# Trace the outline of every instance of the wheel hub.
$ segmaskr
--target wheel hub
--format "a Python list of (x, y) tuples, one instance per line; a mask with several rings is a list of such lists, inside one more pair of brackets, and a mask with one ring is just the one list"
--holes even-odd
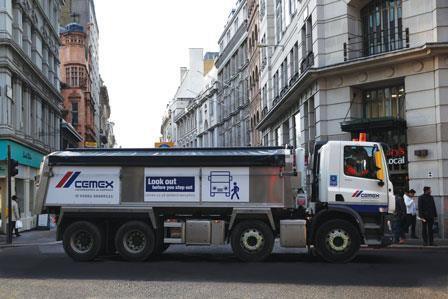
[(146, 246), (147, 241), (144, 233), (140, 231), (131, 231), (126, 233), (123, 239), (123, 244), (127, 251), (134, 253), (139, 253), (143, 251)]
[(76, 233), (70, 238), (70, 244), (72, 249), (79, 254), (83, 254), (86, 253), (92, 249), (93, 245), (93, 237), (89, 232), (85, 231), (80, 231)]
[(264, 239), (263, 234), (259, 231), (255, 229), (249, 229), (245, 231), (244, 231), (242, 235), (241, 236), (241, 243), (243, 247), (244, 248), (249, 251), (257, 251), (263, 248), (264, 243)]
[(339, 252), (343, 252), (347, 250), (348, 249), (351, 242), (349, 234), (344, 230), (340, 229), (332, 229), (328, 234), (326, 240), (327, 245), (334, 251)]

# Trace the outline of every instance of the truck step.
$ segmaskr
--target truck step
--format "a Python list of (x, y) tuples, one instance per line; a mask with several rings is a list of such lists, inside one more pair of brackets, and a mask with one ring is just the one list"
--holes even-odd
[(364, 226), (365, 229), (381, 229), (381, 226), (375, 223), (365, 223)]
[(366, 239), (365, 242), (366, 245), (373, 246), (377, 246), (382, 245), (382, 241), (377, 239)]

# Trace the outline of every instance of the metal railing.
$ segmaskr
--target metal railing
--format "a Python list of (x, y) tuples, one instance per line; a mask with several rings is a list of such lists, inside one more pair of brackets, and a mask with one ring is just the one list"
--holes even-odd
[(303, 59), (300, 65), (301, 72), (302, 74), (305, 72), (314, 65), (314, 54), (313, 52), (309, 52), (307, 56)]
[(387, 29), (362, 35), (363, 36), (355, 36), (349, 37), (349, 42), (343, 44), (344, 61), (356, 58), (370, 56), (389, 52), (410, 47), (409, 28), (404, 29), (396, 28), (399, 30), (393, 30)]

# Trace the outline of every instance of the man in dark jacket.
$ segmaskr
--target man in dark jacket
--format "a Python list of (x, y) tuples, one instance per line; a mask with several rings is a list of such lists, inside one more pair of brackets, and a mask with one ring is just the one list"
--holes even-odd
[(418, 211), (419, 217), (422, 221), (422, 235), (425, 246), (434, 246), (433, 235), (433, 227), (435, 218), (437, 218), (437, 213), (434, 201), (434, 199), (431, 195), (431, 187), (424, 187), (424, 193), (418, 199)]
[(406, 218), (406, 206), (403, 197), (404, 193), (401, 189), (395, 196), (395, 215), (393, 223), (394, 238), (395, 243), (399, 243), (401, 244), (405, 242), (405, 238)]

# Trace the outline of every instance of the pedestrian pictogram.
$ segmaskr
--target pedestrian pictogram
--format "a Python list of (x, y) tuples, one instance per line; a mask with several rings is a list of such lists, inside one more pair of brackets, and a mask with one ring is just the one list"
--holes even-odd
[(231, 200), (233, 200), (236, 195), (236, 197), (239, 201), (240, 197), (239, 199), (239, 194), (238, 194), (240, 189), (237, 184), (237, 182), (234, 182), (233, 184), (234, 186), (231, 191), (232, 191)]

